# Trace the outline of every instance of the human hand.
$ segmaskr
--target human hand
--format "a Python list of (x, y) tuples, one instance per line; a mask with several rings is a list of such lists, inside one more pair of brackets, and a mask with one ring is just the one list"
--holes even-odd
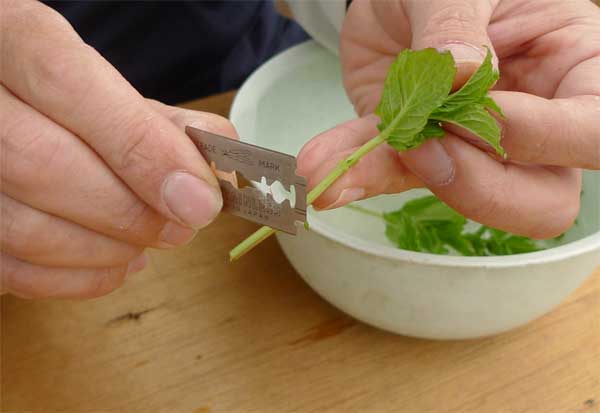
[(184, 125), (190, 125), (235, 138), (236, 132), (227, 120), (216, 115), (180, 109), (144, 99), (119, 73), (92, 48), (84, 44), (66, 20), (56, 12), (36, 1), (26, 0), (0, 0), (0, 63), (0, 151), (1, 155), (0, 292), (9, 292), (25, 297), (89, 298), (106, 294), (121, 284), (127, 274), (140, 270), (145, 264), (144, 247), (168, 248), (188, 242), (198, 229), (208, 224), (220, 212), (222, 200), (216, 179), (194, 145), (184, 133)]
[(388, 146), (378, 148), (362, 160), (317, 200), (315, 207), (332, 208), (360, 199), (384, 193), (394, 193), (425, 185), (444, 201), (464, 215), (486, 225), (536, 238), (547, 238), (560, 234), (571, 226), (579, 210), (581, 175), (579, 168), (600, 169), (600, 10), (587, 0), (547, 0), (532, 2), (524, 0), (414, 0), (378, 1), (354, 0), (342, 27), (340, 50), (345, 88), (360, 118), (321, 134), (306, 145), (299, 155), (299, 172), (309, 177), (309, 186), (315, 185), (343, 158), (377, 134), (377, 117), (371, 114), (378, 102), (388, 67), (402, 49), (433, 47), (452, 51), (458, 70), (455, 87), (464, 83), (482, 61), (485, 54), (484, 45), (490, 47), (500, 68), (501, 78), (491, 95), (505, 111), (502, 144), (509, 154), (506, 161), (491, 155), (491, 148), (463, 130), (448, 126), (446, 136), (440, 140), (431, 140), (419, 148), (400, 154)]

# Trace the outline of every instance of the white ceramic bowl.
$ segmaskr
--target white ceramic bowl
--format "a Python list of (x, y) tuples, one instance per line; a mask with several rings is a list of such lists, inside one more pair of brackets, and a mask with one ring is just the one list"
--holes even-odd
[[(600, 264), (600, 173), (586, 172), (584, 180), (583, 206), (577, 225), (567, 234), (563, 245), (542, 252), (502, 257), (474, 257), (444, 256), (398, 250), (385, 239), (383, 223), (376, 218), (360, 215), (346, 208), (320, 213), (309, 211), (310, 231), (299, 230), (299, 236), (277, 235), (284, 252), (300, 275), (324, 298), (345, 312), (369, 324), (404, 335), (440, 339), (461, 339), (491, 335), (517, 327), (550, 311), (579, 286)], [(244, 140), (295, 155), (304, 143), (316, 134), (354, 116), (353, 110), (345, 95), (341, 81), (339, 62), (334, 55), (311, 41), (295, 47), (272, 59), (253, 74), (239, 91), (231, 111), (231, 118)], [(361, 202), (372, 208), (382, 210), (395, 210), (408, 198), (418, 195), (415, 191), (401, 195), (383, 196)]]

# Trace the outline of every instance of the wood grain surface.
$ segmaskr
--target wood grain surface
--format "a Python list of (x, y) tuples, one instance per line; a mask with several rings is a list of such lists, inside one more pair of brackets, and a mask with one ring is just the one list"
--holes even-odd
[[(125, 287), (106, 297), (87, 302), (27, 301), (8, 296), (1, 297), (1, 412), (79, 412), (239, 413), (246, 412), (355, 412), (600, 413), (600, 270), (556, 310), (523, 328), (495, 337), (471, 341), (442, 342), (413, 339), (390, 334), (354, 321), (319, 298), (290, 267), (274, 239), (269, 240), (239, 262), (228, 264), (227, 251), (256, 227), (232, 216), (222, 216), (189, 245), (170, 251), (151, 251), (149, 268), (127, 280)], [(226, 114), (233, 94), (226, 94), (186, 105), (195, 108)]]

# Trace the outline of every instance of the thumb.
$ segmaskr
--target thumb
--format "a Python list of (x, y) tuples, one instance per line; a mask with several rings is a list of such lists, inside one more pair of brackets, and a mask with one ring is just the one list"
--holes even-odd
[[(494, 9), (499, 0), (405, 0), (405, 10), (412, 29), (412, 49), (420, 49), (430, 47), (451, 52), (456, 63), (457, 71), (453, 86), (455, 90), (461, 87), (477, 69), (483, 61), (487, 52), (485, 46), (489, 48), (493, 54), (493, 64), (497, 67), (498, 61), (487, 33), (487, 28)], [(427, 142), (420, 147), (409, 151), (400, 155), (404, 165), (432, 190), (448, 185), (454, 181), (457, 160), (450, 156), (443, 143), (445, 139), (439, 140), (435, 139)]]
[(405, 5), (405, 10), (411, 26), (412, 36), (411, 48), (416, 50), (430, 47), (451, 52), (456, 63), (457, 72), (453, 86), (454, 90), (463, 85), (484, 60), (486, 53), (485, 46), (489, 47), (493, 55), (493, 64), (497, 68), (497, 58), (487, 33), (487, 29), (492, 13), (499, 0), (406, 0)]

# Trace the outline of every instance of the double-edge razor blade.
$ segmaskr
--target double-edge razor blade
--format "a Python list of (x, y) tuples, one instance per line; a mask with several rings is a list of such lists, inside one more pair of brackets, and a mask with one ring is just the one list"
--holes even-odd
[(306, 179), (296, 174), (296, 158), (292, 156), (218, 135), (188, 126), (185, 131), (195, 144), (217, 177), (223, 194), (224, 203), (223, 210), (237, 216), (295, 235), (297, 229), (296, 222), (306, 222)]

